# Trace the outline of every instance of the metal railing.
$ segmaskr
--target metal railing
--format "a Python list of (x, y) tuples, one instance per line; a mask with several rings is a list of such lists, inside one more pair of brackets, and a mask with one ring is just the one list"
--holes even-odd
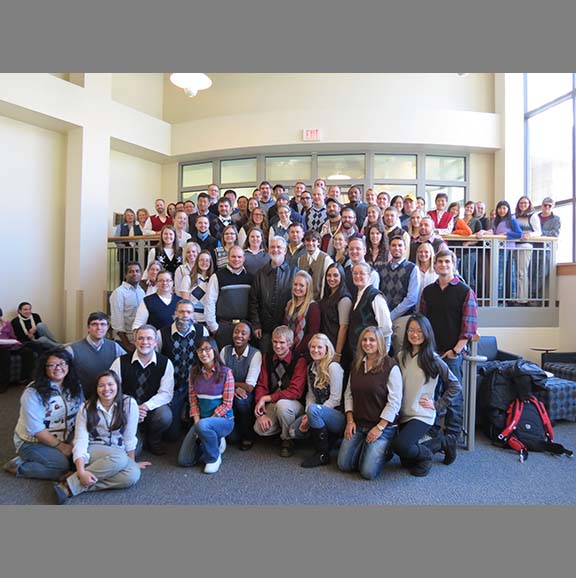
[(145, 270), (147, 262), (149, 250), (157, 244), (160, 238), (159, 235), (146, 235), (148, 236), (120, 237), (108, 237), (107, 260), (107, 291), (110, 292), (120, 285), (124, 279), (126, 266), (130, 261), (136, 261), (140, 263), (143, 272)]
[(532, 306), (544, 308), (556, 307), (557, 293), (556, 260), (557, 239), (548, 237), (533, 238), (528, 241), (507, 241), (504, 236), (461, 237), (452, 235), (444, 237), (448, 246), (456, 254), (458, 273), (470, 286), (476, 292), (479, 307), (504, 307), (516, 305)]

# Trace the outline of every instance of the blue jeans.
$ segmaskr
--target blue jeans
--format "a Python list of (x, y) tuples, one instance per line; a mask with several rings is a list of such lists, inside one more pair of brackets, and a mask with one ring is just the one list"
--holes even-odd
[(222, 437), (225, 437), (231, 433), (234, 427), (234, 420), (222, 417), (210, 417), (200, 419), (196, 424), (191, 427), (185, 438), (179, 451), (178, 460), (179, 465), (183, 467), (190, 467), (195, 465), (199, 462), (212, 463), (216, 461), (220, 455), (219, 450), (219, 444)]
[[(463, 425), (464, 409), (463, 394), (461, 389), (456, 396), (452, 399), (450, 404), (447, 408), (444, 418), (444, 429), (447, 434), (454, 434), (459, 438)], [(462, 355), (458, 355), (458, 357), (453, 359), (445, 357), (443, 359), (448, 367), (461, 384), (463, 379), (462, 368), (462, 364), (463, 360)], [(442, 395), (444, 391), (445, 385), (441, 379), (439, 379), (435, 394), (435, 400), (438, 400)], [(439, 420), (441, 416), (437, 414), (434, 428), (437, 432), (439, 428)]]
[(40, 443), (31, 443), (25, 442), (19, 449), (18, 454), (25, 462), (19, 466), (16, 476), (19, 477), (43, 479), (58, 481), (61, 477), (72, 469), (72, 460), (57, 449), (45, 445)]
[(254, 390), (247, 394), (247, 399), (241, 399), (234, 396), (233, 404), (233, 408), (236, 426), (235, 427), (239, 441), (252, 441), (255, 439), (254, 424), (255, 420), (254, 411), (255, 405)]
[(368, 480), (373, 480), (379, 475), (383, 468), (385, 461), (386, 450), (394, 436), (396, 434), (397, 426), (389, 426), (385, 428), (380, 437), (375, 441), (371, 443), (367, 443), (365, 438), (371, 427), (357, 427), (356, 431), (351, 440), (343, 439), (340, 448), (338, 455), (338, 466), (341, 471), (347, 472), (359, 469), (361, 476)]
[(517, 292), (516, 283), (515, 263), (512, 257), (512, 251), (508, 249), (504, 250), (500, 249), (499, 252), (498, 289), (498, 299), (516, 299)]
[[(312, 404), (307, 408), (306, 413), (309, 422), (310, 428), (319, 429), (326, 427), (331, 434), (342, 435), (345, 427), (346, 421), (345, 415), (341, 411), (318, 404)], [(290, 437), (297, 439), (305, 438), (309, 436), (309, 432), (302, 432), (298, 429), (304, 416), (300, 416), (290, 428)]]

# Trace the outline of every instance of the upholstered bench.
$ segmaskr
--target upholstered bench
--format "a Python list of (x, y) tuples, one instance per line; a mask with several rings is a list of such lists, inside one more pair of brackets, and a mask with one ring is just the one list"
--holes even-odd
[(555, 376), (548, 378), (546, 382), (542, 400), (547, 407), (549, 416), (552, 421), (565, 420), (576, 421), (576, 382), (560, 377)]
[(576, 381), (576, 353), (570, 352), (553, 352), (549, 353), (543, 353), (542, 358), (541, 365), (544, 370), (554, 374), (555, 376), (564, 378), (564, 379)]

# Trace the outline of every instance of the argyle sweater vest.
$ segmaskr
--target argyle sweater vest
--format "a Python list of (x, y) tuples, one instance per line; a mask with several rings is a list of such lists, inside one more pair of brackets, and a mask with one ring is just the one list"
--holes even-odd
[(122, 387), (125, 394), (134, 397), (139, 405), (143, 404), (151, 398), (158, 392), (161, 380), (165, 372), (167, 366), (168, 358), (162, 354), (156, 353), (157, 360), (156, 364), (151, 363), (145, 369), (138, 360), (132, 363), (132, 358), (133, 354), (129, 353), (120, 357)]
[(184, 337), (177, 332), (173, 334), (171, 325), (161, 329), (162, 345), (161, 353), (167, 357), (172, 361), (174, 368), (175, 391), (179, 391), (188, 388), (190, 370), (196, 359), (196, 351), (200, 341), (203, 336), (203, 326), (196, 322), (193, 329)]
[(324, 282), (324, 277), (323, 273), (324, 269), (325, 261), (328, 255), (321, 250), (317, 257), (310, 265), (308, 253), (303, 253), (298, 260), (298, 268), (309, 273), (312, 277), (314, 299), (318, 301), (320, 297), (322, 286)]
[[(383, 294), (387, 302), (390, 311), (396, 308), (407, 295), (411, 275), (414, 268), (415, 264), (409, 261), (405, 260), (397, 267), (394, 270), (389, 262), (379, 271), (380, 279), (380, 283), (379, 287)], [(404, 314), (407, 315), (414, 313), (414, 307)]]

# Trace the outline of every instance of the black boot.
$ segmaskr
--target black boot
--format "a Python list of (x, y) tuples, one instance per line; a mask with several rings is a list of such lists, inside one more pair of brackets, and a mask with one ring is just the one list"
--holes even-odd
[(425, 444), (419, 444), (419, 453), (418, 457), (414, 459), (414, 464), (409, 470), (410, 474), (414, 476), (421, 477), (427, 476), (432, 466), (433, 458), (433, 454), (431, 450)]
[(330, 464), (328, 431), (326, 427), (320, 429), (314, 428), (310, 428), (310, 430), (316, 452), (311, 456), (307, 458), (302, 462), (301, 467), (306, 468), (311, 468), (329, 464)]
[(437, 435), (426, 441), (421, 444), (420, 445), (428, 448), (431, 452), (433, 454), (440, 452), (444, 450), (444, 435), (440, 430)]
[(457, 447), (457, 435), (452, 433), (444, 435), (443, 449), (445, 456), (443, 462), (444, 464), (449, 465), (453, 463), (456, 459)]

